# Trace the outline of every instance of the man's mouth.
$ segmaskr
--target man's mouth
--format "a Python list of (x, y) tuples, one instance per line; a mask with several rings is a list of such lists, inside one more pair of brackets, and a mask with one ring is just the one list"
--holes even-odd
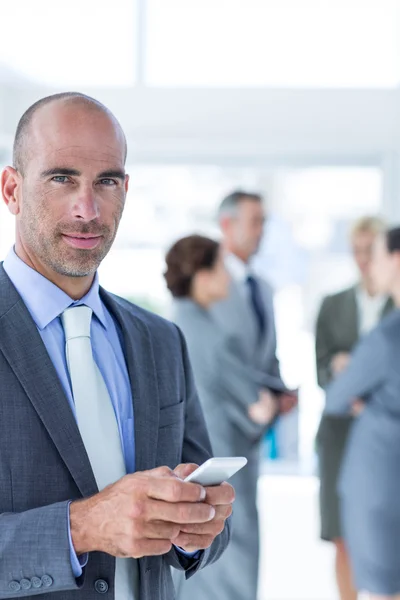
[(102, 239), (102, 235), (84, 234), (73, 233), (71, 234), (62, 234), (63, 240), (69, 245), (75, 248), (84, 249), (92, 249), (96, 248)]

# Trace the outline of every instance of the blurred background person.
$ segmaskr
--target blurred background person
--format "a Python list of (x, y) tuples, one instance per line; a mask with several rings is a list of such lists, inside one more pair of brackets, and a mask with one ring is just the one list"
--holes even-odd
[[(254, 274), (249, 264), (251, 259), (258, 249), (263, 234), (265, 218), (263, 200), (260, 195), (241, 190), (237, 190), (225, 197), (219, 208), (218, 217), (222, 235), (222, 244), (225, 265), (231, 277), (228, 296), (212, 306), (211, 311), (218, 326), (225, 335), (234, 342), (238, 358), (244, 357), (245, 363), (252, 369), (264, 374), (265, 379), (264, 387), (274, 394), (280, 412), (287, 412), (296, 404), (296, 394), (288, 393), (280, 373), (279, 362), (276, 355), (276, 337), (272, 289), (269, 284)], [(260, 468), (260, 452), (263, 435), (251, 439), (243, 437), (243, 449), (248, 460), (246, 471), (246, 486), (242, 489), (238, 487), (247, 499), (247, 518), (239, 523), (243, 533), (242, 544), (249, 540), (249, 531), (254, 539), (247, 545), (254, 558), (252, 575), (242, 584), (243, 594), (238, 587), (234, 598), (255, 599), (257, 595), (259, 540), (258, 535), (258, 515), (256, 503), (257, 485)]]
[[(364, 217), (353, 224), (350, 237), (352, 253), (359, 272), (359, 281), (351, 287), (337, 294), (326, 297), (322, 303), (317, 321), (316, 336), (316, 351), (318, 383), (323, 389), (339, 374), (345, 369), (349, 361), (351, 352), (360, 337), (369, 332), (393, 307), (393, 302), (388, 297), (387, 292), (377, 288), (371, 274), (372, 251), (375, 240), (385, 229), (384, 221), (376, 217)], [(323, 540), (333, 541), (336, 551), (336, 578), (341, 600), (356, 600), (357, 594), (353, 586), (348, 557), (342, 535), (337, 484), (341, 464), (353, 418), (350, 414), (339, 415), (323, 414), (317, 436), (317, 448), (319, 460), (321, 536)]]
[[(266, 378), (266, 386), (276, 393), (279, 406), (279, 412), (284, 413), (292, 409), (297, 403), (297, 394), (288, 391), (282, 380), (276, 350), (277, 345), (272, 287), (255, 273), (249, 263), (258, 250), (264, 232), (265, 212), (262, 195), (241, 190), (237, 190), (225, 197), (218, 210), (218, 220), (222, 235), (222, 245), (225, 266), (231, 277), (229, 292), (226, 298), (213, 305), (212, 312), (215, 319), (226, 335), (235, 340), (235, 347), (245, 354), (252, 367), (263, 373)], [(272, 376), (276, 387), (267, 385)]]
[[(245, 456), (252, 462), (232, 478), (236, 493), (231, 541), (224, 561), (212, 566), (211, 570), (185, 582), (176, 577), (179, 600), (256, 600), (258, 557), (258, 527), (254, 488), (254, 464), (253, 451), (277, 412), (276, 400), (263, 386), (266, 380), (265, 373), (253, 369), (241, 347), (235, 348), (235, 341), (226, 337), (215, 320), (210, 310), (215, 303), (226, 298), (229, 292), (230, 278), (225, 266), (220, 245), (211, 239), (196, 234), (177, 241), (168, 252), (166, 258), (167, 269), (165, 275), (167, 286), (174, 298), (173, 319), (183, 332), (187, 342), (195, 378), (215, 456)], [(270, 385), (281, 386), (281, 381), (270, 377)]]
[(346, 415), (355, 411), (359, 416), (354, 422), (345, 453), (339, 481), (343, 529), (357, 590), (367, 592), (370, 600), (400, 599), (400, 508), (399, 504), (400, 484), (400, 373), (399, 365), (400, 341), (400, 227), (379, 236), (375, 244), (373, 261), (371, 270), (376, 289), (382, 296), (392, 295), (397, 309), (383, 319), (377, 327), (358, 344), (346, 369), (327, 389), (325, 414), (329, 416)]

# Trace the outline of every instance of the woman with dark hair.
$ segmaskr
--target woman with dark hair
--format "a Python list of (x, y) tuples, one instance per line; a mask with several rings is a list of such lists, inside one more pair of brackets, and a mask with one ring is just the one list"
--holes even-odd
[[(242, 588), (248, 589), (247, 581), (256, 579), (258, 558), (258, 548), (252, 536), (258, 527), (257, 508), (249, 493), (258, 463), (249, 449), (260, 440), (277, 411), (277, 405), (271, 393), (266, 390), (266, 375), (250, 368), (246, 363), (243, 353), (233, 340), (226, 339), (209, 311), (213, 303), (224, 299), (229, 292), (230, 278), (225, 268), (222, 253), (218, 243), (202, 236), (194, 235), (180, 240), (171, 248), (166, 257), (167, 268), (165, 278), (169, 289), (174, 297), (173, 319), (182, 330), (187, 342), (197, 388), (205, 417), (213, 450), (215, 456), (247, 456), (248, 465), (231, 479), (237, 496), (233, 518), (232, 535), (228, 549), (215, 565), (205, 573), (201, 572), (194, 578), (182, 583), (177, 595), (180, 600), (220, 600), (226, 598), (248, 598), (241, 593)], [(271, 376), (269, 389), (278, 388), (283, 384)]]
[(382, 293), (392, 295), (397, 309), (384, 319), (357, 347), (346, 370), (328, 387), (325, 413), (332, 415), (358, 413), (358, 418), (353, 426), (347, 446), (339, 483), (343, 531), (351, 562), (356, 588), (369, 594), (370, 600), (400, 599), (400, 361), (400, 227), (380, 235), (375, 244), (372, 268), (373, 277), (377, 288)]
[[(240, 349), (218, 329), (209, 310), (213, 304), (225, 298), (229, 291), (230, 277), (225, 266), (220, 246), (216, 241), (200, 235), (193, 235), (182, 239), (175, 243), (166, 255), (167, 270), (164, 275), (168, 287), (174, 299), (173, 312), (173, 320), (182, 330), (186, 339), (199, 393), (205, 414), (215, 455), (226, 455), (225, 442), (222, 435), (222, 448), (219, 444), (224, 425), (212, 418), (208, 418), (210, 413), (219, 412), (242, 428), (242, 412), (248, 415), (247, 429), (257, 437), (275, 415), (277, 408), (272, 396), (265, 389), (266, 374), (252, 371), (250, 380), (248, 367), (237, 359)], [(223, 401), (224, 395), (220, 392), (228, 393), (228, 402)], [(275, 382), (271, 376), (271, 389)], [(277, 388), (281, 382), (276, 382)]]

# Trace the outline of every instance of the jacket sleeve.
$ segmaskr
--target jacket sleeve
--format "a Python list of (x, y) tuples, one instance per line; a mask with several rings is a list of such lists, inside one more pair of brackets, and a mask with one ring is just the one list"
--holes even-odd
[(361, 341), (357, 346), (346, 370), (336, 378), (326, 391), (326, 404), (324, 413), (327, 414), (337, 415), (349, 413), (353, 402), (358, 398), (368, 401), (370, 394), (380, 387), (384, 381), (388, 362), (387, 349), (381, 330), (377, 329)]
[[(182, 352), (182, 356), (186, 394), (186, 407), (184, 439), (182, 457), (182, 462), (201, 464), (212, 456), (212, 451), (204, 417), (196, 389), (185, 340), (182, 334), (178, 328)], [(224, 530), (217, 537), (209, 548), (200, 552), (196, 558), (187, 557), (181, 554), (174, 548), (165, 556), (169, 565), (186, 572), (187, 579), (200, 569), (218, 560), (228, 545), (230, 537), (230, 520), (227, 520)]]
[(68, 531), (68, 506), (70, 502), (66, 501), (18, 513), (6, 513), (0, 514), (0, 598), (6, 598), (30, 596), (51, 592), (80, 589), (84, 581), (84, 575), (75, 580), (71, 565)]
[[(270, 388), (270, 384), (268, 380), (268, 376), (272, 376), (275, 380), (280, 381), (280, 386), (282, 389), (286, 389), (282, 381), (280, 368), (280, 364), (279, 360), (277, 356), (277, 351), (276, 332), (274, 311), (272, 311), (273, 318), (272, 319), (271, 327), (273, 331), (274, 341), (274, 353), (271, 365), (267, 367), (267, 374), (265, 377), (265, 387)], [(280, 388), (275, 388), (275, 391), (280, 391)]]
[(280, 379), (258, 371), (240, 359), (239, 355), (233, 351), (232, 345), (227, 340), (220, 343), (215, 350), (215, 372), (217, 376), (216, 385), (216, 392), (221, 401), (228, 399), (224, 406), (227, 417), (235, 424), (246, 438), (255, 441), (263, 436), (269, 425), (261, 425), (253, 422), (248, 415), (249, 406), (257, 401), (262, 387), (281, 391), (283, 384)]
[[(282, 381), (280, 369), (280, 363), (277, 354), (277, 342), (275, 318), (274, 299), (274, 293), (272, 287), (264, 280), (260, 280), (263, 287), (263, 293), (266, 303), (266, 308), (269, 316), (267, 324), (268, 331), (268, 335), (271, 336), (273, 343), (273, 358), (265, 368), (264, 387), (277, 392), (287, 390)], [(279, 381), (280, 383), (279, 387), (271, 388), (269, 378), (273, 377), (275, 384)]]
[(330, 298), (325, 298), (322, 303), (317, 319), (316, 330), (316, 347), (315, 345), (316, 355), (317, 381), (320, 387), (325, 388), (331, 381), (333, 377), (331, 369), (331, 363), (336, 351), (333, 344), (331, 328), (330, 303)]

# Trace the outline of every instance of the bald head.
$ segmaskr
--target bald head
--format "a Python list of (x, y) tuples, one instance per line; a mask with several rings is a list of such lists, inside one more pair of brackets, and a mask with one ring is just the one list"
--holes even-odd
[(14, 167), (5, 167), (0, 179), (3, 198), (16, 219), (16, 249), (25, 262), (55, 282), (70, 282), (75, 278), (91, 278), (113, 243), (124, 208), (129, 179), (125, 171), (126, 149), (126, 140), (122, 129), (114, 115), (98, 101), (79, 93), (67, 93), (44, 98), (27, 110), (19, 122), (14, 145)]
[(101, 113), (112, 121), (122, 138), (124, 145), (124, 155), (126, 161), (127, 149), (126, 138), (118, 121), (111, 111), (100, 102), (93, 98), (84, 94), (77, 92), (64, 92), (42, 98), (28, 108), (21, 118), (18, 124), (15, 136), (13, 148), (13, 167), (23, 175), (27, 163), (34, 150), (31, 138), (32, 126), (36, 116), (46, 107), (50, 108), (50, 105), (57, 105), (57, 108), (67, 107), (81, 109), (84, 111)]

